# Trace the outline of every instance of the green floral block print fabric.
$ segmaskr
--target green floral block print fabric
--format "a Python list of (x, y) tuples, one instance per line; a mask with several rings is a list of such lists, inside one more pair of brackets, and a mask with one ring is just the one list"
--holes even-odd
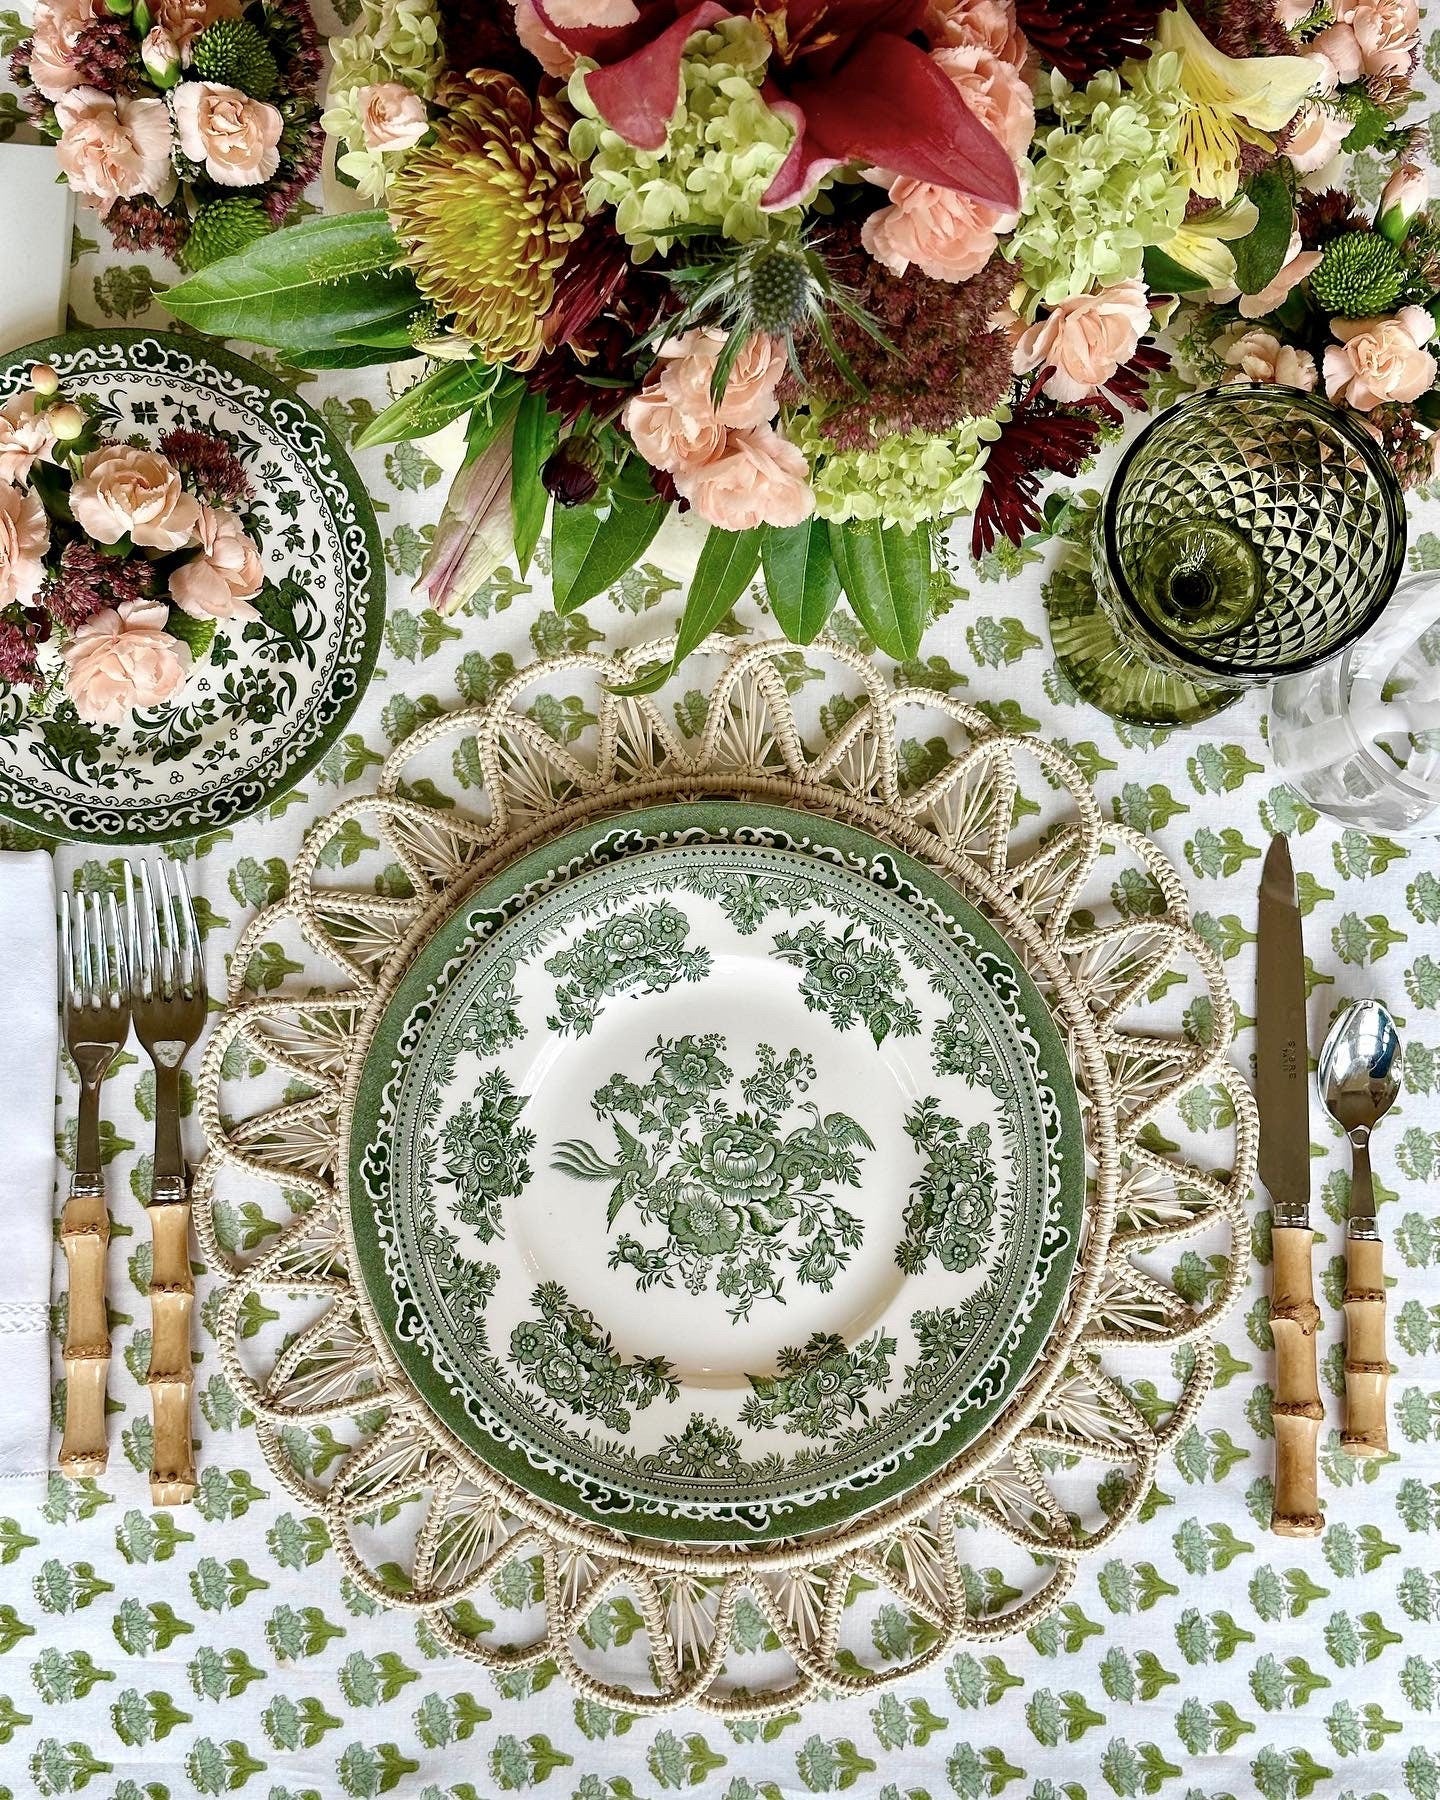
[[(1188, 734), (1121, 732), (1071, 699), (1052, 667), (1042, 607), (1043, 558), (973, 569), (958, 548), (944, 616), (897, 680), (957, 691), (1007, 725), (1064, 740), (1115, 815), (1151, 834), (1188, 877), (1195, 908), (1251, 1013), (1258, 871), (1269, 832), (1291, 832), (1312, 966), (1311, 1045), (1343, 999), (1378, 992), (1405, 1020), (1404, 1094), (1376, 1146), (1376, 1177), (1390, 1275), (1392, 1458), (1355, 1464), (1338, 1451), (1346, 1159), (1338, 1136), (1312, 1111), (1317, 1286), (1322, 1302), (1324, 1536), (1294, 1543), (1267, 1534), (1271, 1457), (1268, 1214), (1254, 1202), (1251, 1283), (1221, 1329), (1216, 1389), (1159, 1474), (1143, 1516), (1084, 1568), (1064, 1609), (1028, 1635), (957, 1653), (883, 1695), (822, 1701), (758, 1725), (685, 1712), (656, 1719), (579, 1702), (546, 1662), (501, 1680), (446, 1654), (407, 1613), (378, 1610), (347, 1584), (322, 1528), (277, 1486), (217, 1365), (211, 1276), (201, 1269), (196, 1333), (200, 1491), (191, 1509), (154, 1514), (148, 1504), (148, 1235), (142, 1209), (153, 1090), (149, 1068), (130, 1055), (107, 1082), (105, 1147), (114, 1220), (109, 1276), (114, 1338), (110, 1470), (101, 1482), (53, 1483), (43, 1513), (0, 1505), (0, 1791), (120, 1800), (236, 1794), (257, 1800), (396, 1795), (408, 1800), (488, 1800), (519, 1791), (550, 1800), (653, 1800), (687, 1791), (714, 1800), (775, 1800), (842, 1791), (857, 1800), (1105, 1800), (1109, 1797), (1435, 1800), (1440, 1784), (1440, 876), (1434, 852), (1334, 828), (1297, 803), (1272, 771), (1257, 697)], [(241, 923), (281, 885), (306, 826), (346, 792), (373, 784), (382, 756), (436, 710), (486, 698), (501, 678), (542, 654), (654, 637), (678, 617), (679, 585), (656, 567), (635, 572), (609, 599), (561, 622), (545, 606), (545, 573), (500, 573), (466, 615), (441, 620), (411, 590), (444, 491), (441, 471), (416, 447), (358, 455), (379, 513), (393, 580), (380, 670), (342, 743), (270, 812), (184, 849), (205, 927), (212, 989)], [(151, 295), (165, 274), (97, 250), (95, 225), (81, 212), (71, 301), (87, 323), (161, 323)], [(383, 380), (364, 372), (307, 380), (303, 390), (347, 442), (384, 401)], [(617, 1602), (591, 1621), (596, 1642), (643, 1668), (638, 1615)], [(484, 1617), (520, 1619), (531, 1598), (530, 1571), (515, 1563), (481, 1599)], [(57, 859), (62, 882), (102, 890), (118, 879), (110, 855), (75, 848)], [(1440, 568), (1440, 506), (1416, 506), (1410, 560)], [(873, 1624), (876, 1659), (914, 1652), (914, 1626), (894, 1611)], [(808, 1360), (756, 1403), (805, 1419)], [(273, 1227), (261, 1212), (237, 1206), (224, 1225), (236, 1247), (264, 1244)], [(1195, 1096), (1183, 1127), (1198, 1147), (1219, 1122), (1220, 1094)], [(279, 985), (292, 962), (279, 942), (261, 947), (251, 980)], [(539, 697), (535, 715), (561, 737), (582, 727), (573, 708)], [(1217, 1278), (1202, 1254), (1186, 1253), (1179, 1274), (1198, 1293)], [(63, 1080), (56, 1125), (63, 1153), (73, 1131), (74, 1087)], [(905, 747), (912, 778), (922, 780), (933, 748), (919, 740)], [(764, 630), (757, 603), (743, 600), (735, 628)], [(337, 875), (371, 846), (340, 839)], [(976, 1586), (993, 1593), (1008, 1577), (980, 1566)], [(1244, 1067), (1255, 1045), (1247, 1022), (1234, 1051)]]

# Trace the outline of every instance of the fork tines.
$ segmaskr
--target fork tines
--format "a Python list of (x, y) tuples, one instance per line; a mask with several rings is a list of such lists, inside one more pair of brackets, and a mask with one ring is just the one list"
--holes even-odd
[(92, 892), (88, 896), (77, 893), (62, 898), (60, 906), (60, 941), (61, 971), (66, 1007), (116, 1010), (129, 1003), (130, 965), (115, 896), (107, 892), (102, 908), (101, 897)]
[(193, 901), (183, 867), (157, 857), (153, 883), (149, 863), (139, 863), (140, 897), (137, 907), (131, 864), (125, 864), (126, 909), (135, 995), (140, 1000), (194, 999), (203, 989), (203, 973), (200, 962), (200, 937)]

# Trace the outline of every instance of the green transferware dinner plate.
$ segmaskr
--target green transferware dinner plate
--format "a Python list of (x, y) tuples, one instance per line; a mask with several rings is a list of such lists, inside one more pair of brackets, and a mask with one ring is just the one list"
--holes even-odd
[(865, 833), (777, 807), (708, 803), (655, 808), (562, 837), (470, 895), (429, 940), (379, 1018), (362, 1071), (348, 1137), (349, 1216), (367, 1299), (416, 1390), (468, 1451), (539, 1501), (629, 1533), (699, 1541), (757, 1541), (835, 1526), (904, 1492), (952, 1459), (1000, 1417), (1056, 1321), (1078, 1250), (1084, 1179), (1079, 1103), (1061, 1035), (1013, 951), (949, 884)]
[(35, 343), (0, 362), (0, 403), (29, 386), (28, 369), (39, 360), (55, 366), (67, 391), (95, 400), (106, 436), (157, 445), (164, 432), (181, 427), (228, 435), (254, 485), (250, 513), (266, 578), (258, 621), (223, 627), (175, 700), (131, 714), (123, 725), (90, 725), (63, 698), (35, 711), (22, 691), (0, 692), (0, 816), (47, 837), (130, 844), (202, 835), (256, 811), (291, 787), (318, 762), (349, 721), (373, 671), (385, 619), (385, 568), (375, 515), (352, 463), (317, 412), (260, 368), (210, 342), (150, 330), (80, 331)]

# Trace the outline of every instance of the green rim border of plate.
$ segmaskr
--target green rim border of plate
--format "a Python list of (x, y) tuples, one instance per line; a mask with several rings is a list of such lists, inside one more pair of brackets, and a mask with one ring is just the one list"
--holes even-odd
[(380, 652), (388, 601), (388, 576), (379, 524), (367, 491), (350, 456), (321, 415), (295, 391), (285, 387), (260, 365), (203, 336), (140, 328), (92, 329), (60, 333), (28, 344), (0, 358), (0, 378), (18, 364), (44, 361), (64, 351), (89, 345), (154, 341), (179, 348), (199, 363), (210, 362), (295, 407), (325, 436), (338, 472), (349, 488), (358, 526), (364, 536), (371, 569), (365, 608), (365, 635), (356, 669), (356, 690), (348, 705), (342, 705), (317, 740), (253, 805), (207, 822), (194, 832), (168, 833), (128, 829), (87, 837), (54, 829), (54, 813), (47, 811), (41, 824), (34, 813), (17, 806), (0, 783), (0, 818), (51, 841), (131, 846), (170, 842), (181, 836), (200, 836), (257, 814), (304, 779), (339, 738), (369, 688)]
[[(548, 841), (465, 893), (428, 938), (392, 991), (371, 1032), (345, 1124), (343, 1216), (359, 1270), (364, 1302), (380, 1324), (388, 1347), (415, 1392), (465, 1456), (556, 1511), (626, 1535), (689, 1543), (763, 1543), (838, 1527), (915, 1488), (975, 1442), (1002, 1415), (1030, 1373), (1063, 1308), (1079, 1253), (1086, 1189), (1083, 1121), (1076, 1082), (1061, 1032), (1021, 959), (979, 909), (945, 878), (878, 837), (824, 815), (756, 802), (707, 800), (661, 804), (591, 822)], [(382, 1312), (375, 1298), (387, 1293), (383, 1254), (373, 1216), (354, 1199), (362, 1191), (358, 1163), (376, 1127), (399, 1036), (414, 1005), (456, 952), (446, 939), (475, 909), (498, 906), (547, 875), (557, 876), (607, 837), (632, 830), (638, 835), (700, 829), (716, 840), (753, 826), (811, 839), (823, 849), (871, 855), (877, 847), (918, 890), (1016, 970), (1023, 1018), (1033, 1032), (1061, 1114), (1062, 1166), (1055, 1216), (1068, 1230), (1068, 1244), (1052, 1261), (1047, 1289), (1015, 1347), (1012, 1378), (999, 1402), (984, 1410), (980, 1425), (955, 1442), (959, 1427), (978, 1416), (969, 1412), (900, 1459), (898, 1467), (869, 1486), (844, 1490), (854, 1503), (839, 1507), (840, 1492), (783, 1513), (774, 1502), (768, 1525), (747, 1532), (738, 1522), (610, 1511), (588, 1504), (579, 1487), (533, 1464), (521, 1447), (484, 1435), (486, 1448), (478, 1448), (476, 1423), (440, 1383), (421, 1346), (396, 1334), (390, 1310)]]

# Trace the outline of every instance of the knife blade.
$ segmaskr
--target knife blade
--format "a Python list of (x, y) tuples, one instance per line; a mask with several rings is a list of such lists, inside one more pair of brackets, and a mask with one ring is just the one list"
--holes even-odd
[(1302, 926), (1287, 838), (1275, 836), (1264, 862), (1259, 901), (1257, 996), (1257, 1096), (1260, 1118), (1259, 1172), (1271, 1200), (1278, 1225), (1308, 1226), (1310, 1195), (1309, 1077), (1306, 1022), (1306, 998)]
[(1317, 1481), (1318, 1434), (1324, 1415), (1318, 1387), (1315, 1338), (1320, 1316), (1313, 1297), (1310, 1197), (1309, 1075), (1303, 933), (1287, 839), (1274, 837), (1264, 863), (1259, 900), (1256, 1015), (1257, 1027), (1256, 1085), (1260, 1119), (1259, 1171), (1273, 1207), (1271, 1325), (1277, 1357), (1272, 1412), (1275, 1430), (1275, 1465), (1271, 1531), (1285, 1536), (1317, 1536), (1323, 1528)]

